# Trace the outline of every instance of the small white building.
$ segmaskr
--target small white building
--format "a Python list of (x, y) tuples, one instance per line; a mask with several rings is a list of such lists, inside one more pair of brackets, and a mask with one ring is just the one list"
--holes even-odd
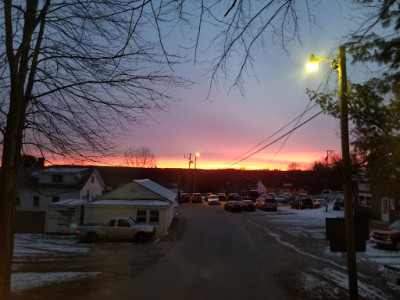
[(67, 199), (63, 200), (49, 204), (46, 215), (45, 233), (60, 234), (74, 234), (78, 225), (82, 224), (83, 218), (83, 210), (84, 206), (87, 202), (87, 200), (77, 199)]
[(148, 223), (156, 227), (157, 235), (162, 235), (167, 234), (175, 215), (174, 209), (175, 205), (176, 193), (148, 179), (135, 180), (124, 185), (104, 195), (98, 200), (84, 204), (84, 211), (83, 224), (96, 224), (105, 223), (110, 217), (117, 216), (128, 216), (139, 223)]

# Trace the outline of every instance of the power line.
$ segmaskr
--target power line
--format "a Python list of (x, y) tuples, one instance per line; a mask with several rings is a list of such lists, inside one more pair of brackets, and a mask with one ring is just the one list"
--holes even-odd
[[(224, 167), (228, 168), (240, 162), (245, 160), (278, 141), (286, 136), (287, 138), (274, 155), (274, 156), (269, 163), (273, 160), (283, 147), (291, 134), (293, 132), (300, 127), (313, 119), (317, 116), (325, 111), (324, 109), (304, 122), (297, 126), (298, 123), (306, 113), (315, 107), (317, 103), (310, 107), (309, 106), (311, 102), (306, 106), (306, 109), (297, 117), (284, 126), (273, 134), (268, 137), (247, 151), (228, 162)], [(258, 150), (247, 156), (241, 159), (245, 155), (256, 148), (264, 143), (271, 138), (276, 135), (295, 121), (297, 122), (294, 128), (274, 141)], [(326, 74), (323, 81), (322, 81), (317, 89), (317, 91), (321, 89), (323, 83), (327, 84), (329, 78), (332, 73), (332, 68)]]
[[(248, 155), (241, 159), (236, 161), (233, 163), (232, 163), (225, 167), (228, 168), (247, 159), (263, 150), (264, 149), (268, 147), (285, 137), (289, 135), (293, 132), (307, 123), (322, 113), (326, 111), (324, 110), (326, 109), (322, 110), (316, 114), (309, 118), (305, 121), (293, 128), (293, 129), (282, 135), (268, 144), (257, 150)], [(284, 126), (287, 127), (287, 126), (288, 125)], [(274, 136), (276, 134), (275, 132)]]
[(232, 165), (231, 163), (236, 161), (240, 159), (245, 155), (253, 150), (263, 144), (270, 139), (282, 131), (287, 127), (293, 123), (297, 121), (296, 125), (301, 118), (302, 118), (305, 113), (313, 109), (318, 104), (314, 104), (313, 106), (307, 109), (305, 109), (301, 115), (295, 118), (287, 124), (278, 130), (274, 133), (263, 140), (245, 152), (226, 163), (227, 166), (231, 166)]

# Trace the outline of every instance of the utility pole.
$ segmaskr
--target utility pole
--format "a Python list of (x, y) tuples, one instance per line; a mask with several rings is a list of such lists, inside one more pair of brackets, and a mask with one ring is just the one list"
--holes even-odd
[(346, 59), (345, 46), (340, 46), (338, 50), (338, 60), (334, 60), (329, 58), (317, 58), (312, 54), (309, 62), (307, 65), (307, 70), (314, 73), (318, 68), (318, 61), (323, 60), (327, 60), (332, 62), (331, 67), (337, 69), (339, 78), (339, 98), (341, 133), (341, 145), (343, 165), (343, 186), (344, 200), (345, 216), (344, 220), (345, 228), (345, 238), (347, 257), (348, 280), (349, 290), (349, 295), (351, 300), (358, 300), (358, 294), (357, 269), (355, 248), (354, 215), (352, 185), (351, 177), (352, 173), (349, 144), (349, 126), (347, 88)]
[(339, 86), (340, 115), (341, 133), (341, 141), (343, 165), (343, 174), (344, 178), (343, 185), (344, 198), (345, 220), (345, 227), (347, 254), (348, 280), (350, 297), (351, 300), (358, 300), (358, 294), (357, 269), (355, 245), (354, 222), (351, 177), (351, 165), (349, 145), (348, 111), (347, 85), (346, 62), (345, 46), (340, 46), (338, 52), (338, 64)]
[(328, 164), (328, 160), (331, 153), (332, 155), (333, 151), (334, 150), (327, 150), (327, 154), (325, 159), (325, 163), (324, 178), (324, 189), (327, 189), (327, 181), (326, 176)]
[(188, 163), (189, 163), (188, 167), (190, 170), (190, 167), (193, 162), (192, 157), (191, 159), (192, 155), (190, 152), (190, 155), (189, 153), (187, 157), (187, 155), (183, 155), (185, 156), (183, 157), (188, 159)]
[(187, 155), (185, 153), (183, 157), (188, 159), (188, 167), (187, 184), (187, 192), (190, 193), (191, 191), (190, 192), (191, 186), (191, 180), (190, 167), (193, 162), (192, 158), (192, 154), (191, 153)]

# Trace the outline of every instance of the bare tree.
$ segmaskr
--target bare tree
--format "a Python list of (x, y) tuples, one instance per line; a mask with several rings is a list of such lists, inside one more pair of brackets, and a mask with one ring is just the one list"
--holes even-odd
[(207, 35), (207, 30), (213, 26), (217, 33), (212, 39), (208, 49), (214, 50), (215, 56), (209, 59), (210, 91), (213, 84), (218, 86), (221, 79), (226, 79), (232, 82), (232, 86), (243, 92), (244, 88), (245, 77), (255, 73), (253, 68), (256, 60), (255, 53), (259, 53), (260, 49), (266, 50), (275, 45), (286, 53), (289, 42), (300, 41), (299, 16), (304, 13), (310, 25), (316, 22), (314, 17), (311, 13), (311, 7), (321, 1), (309, 0), (298, 1), (294, 0), (269, 0), (265, 1), (237, 0), (223, 1), (215, 0), (213, 1), (198, 1), (200, 15), (195, 19), (199, 25), (196, 29), (195, 56), (196, 61), (203, 35)]
[(288, 170), (290, 171), (294, 171), (299, 169), (299, 167), (298, 163), (294, 162), (290, 163), (288, 166)]
[(187, 58), (177, 53), (171, 53), (165, 42), (178, 25), (193, 29), (196, 35), (193, 40), (194, 61), (198, 61), (200, 45), (210, 25), (219, 29), (211, 44), (217, 52), (211, 63), (210, 86), (217, 84), (220, 77), (229, 78), (233, 74), (229, 68), (232, 59), (237, 64), (236, 54), (239, 53), (239, 70), (232, 77), (234, 86), (243, 87), (243, 77), (254, 62), (253, 49), (266, 46), (265, 34), (273, 33), (269, 43), (278, 43), (277, 36), (284, 49), (287, 40), (298, 39), (297, 5), (308, 8), (308, 1), (283, 0), (272, 0), (256, 2), (249, 0), (212, 0), (208, 1), (170, 0), (57, 0), (21, 0), (15, 4), (10, 0), (2, 0), (0, 4), (2, 15), (0, 22), (0, 128), (2, 135), (2, 169), (0, 180), (0, 299), (9, 299), (13, 244), (14, 200), (16, 196), (17, 169), (20, 164), (21, 152), (59, 155), (94, 159), (113, 150), (117, 127), (124, 127), (142, 122), (142, 116), (163, 108), (175, 98), (169, 93), (172, 87), (185, 87), (189, 82), (175, 75), (174, 66)]
[(134, 149), (130, 148), (124, 153), (127, 165), (132, 167), (147, 168), (156, 168), (157, 166), (157, 160), (155, 156), (148, 147), (142, 147), (140, 148)]
[[(165, 51), (159, 27), (164, 18), (169, 19), (160, 8), (150, 1), (95, 0), (87, 1), (74, 0), (64, 1), (36, 0), (19, 1), (15, 5), (11, 0), (0, 1), (2, 16), (0, 20), (0, 103), (0, 128), (2, 135), (2, 166), (0, 181), (0, 299), (9, 299), (14, 234), (13, 229), (16, 193), (17, 169), (20, 164), (21, 151), (32, 153), (51, 153), (55, 155), (91, 158), (111, 152), (116, 136), (116, 127), (140, 123), (142, 116), (152, 111), (163, 109), (174, 97), (168, 92), (173, 87), (183, 87), (189, 83), (173, 73), (173, 66), (181, 61), (181, 56)], [(171, 2), (166, 12), (177, 11), (175, 3)]]

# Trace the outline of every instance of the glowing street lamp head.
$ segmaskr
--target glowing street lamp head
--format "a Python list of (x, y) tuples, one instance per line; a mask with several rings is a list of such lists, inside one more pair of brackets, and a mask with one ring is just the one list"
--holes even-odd
[(318, 58), (317, 60), (313, 54), (312, 54), (309, 61), (306, 66), (307, 71), (310, 72), (315, 72), (317, 71), (319, 66), (318, 62)]

